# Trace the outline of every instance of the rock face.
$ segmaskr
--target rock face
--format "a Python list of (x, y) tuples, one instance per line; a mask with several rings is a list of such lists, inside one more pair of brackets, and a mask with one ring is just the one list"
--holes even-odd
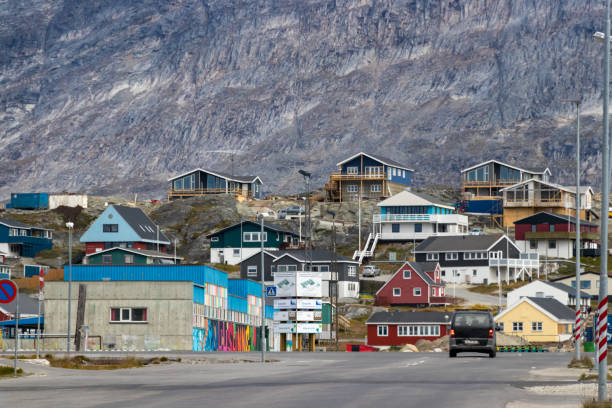
[(551, 167), (557, 181), (571, 182), (574, 128), (572, 107), (560, 99), (578, 96), (583, 97), (584, 181), (598, 183), (600, 124), (601, 45), (591, 40), (592, 33), (603, 26), (603, 3), (597, 0), (308, 0), (144, 0), (140, 1), (22, 0), (0, 2), (0, 191), (2, 198), (12, 191), (84, 191), (101, 194), (139, 192), (140, 196), (163, 197), (169, 176), (196, 166), (230, 171), (230, 157), (209, 150), (232, 149), (241, 151), (234, 160), (236, 174), (260, 174), (268, 192), (291, 192), (304, 188), (297, 168), (313, 170), (313, 183), (321, 183), (337, 161), (361, 150), (387, 155), (416, 169), (415, 179), (418, 184), (459, 184), (459, 169), (493, 157), (520, 165)]

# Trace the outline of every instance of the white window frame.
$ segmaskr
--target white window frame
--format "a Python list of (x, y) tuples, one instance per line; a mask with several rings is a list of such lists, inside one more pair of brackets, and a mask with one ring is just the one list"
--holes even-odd
[(393, 296), (396, 297), (402, 296), (401, 295), (401, 288), (393, 288)]
[(241, 252), (240, 248), (234, 248), (233, 251), (233, 255), (234, 257), (242, 255), (240, 253), (240, 250)]
[(422, 292), (421, 293), (421, 288), (413, 288), (413, 296), (421, 296)]
[(409, 326), (407, 325), (398, 325), (397, 328), (397, 336), (400, 337), (404, 337), (409, 336)]
[(348, 265), (347, 268), (347, 275), (350, 277), (356, 277), (357, 275), (357, 269), (355, 265)]
[(347, 174), (358, 174), (358, 166), (349, 166), (345, 169), (347, 170)]
[(404, 270), (403, 273), (403, 279), (411, 279), (411, 271), (409, 270)]
[[(124, 257), (124, 263), (127, 264), (134, 264), (134, 255), (132, 254), (125, 254)], [(128, 259), (130, 260), (128, 263)]]
[(431, 288), (431, 296), (436, 296), (435, 292), (435, 288)]
[(211, 242), (219, 242), (219, 237), (217, 236), (212, 236), (211, 238)]
[(388, 326), (386, 325), (377, 325), (377, 335), (380, 337), (387, 337), (388, 335)]
[(512, 332), (523, 332), (524, 327), (523, 326), (523, 322), (521, 321), (515, 321), (517, 322), (512, 322)]
[(542, 332), (543, 330), (543, 322), (539, 321), (540, 322), (532, 322), (532, 332)]
[[(112, 323), (148, 323), (148, 311), (146, 307), (110, 307), (109, 310), (109, 322)], [(133, 309), (144, 309), (146, 314), (147, 320), (137, 321), (132, 320), (132, 315)], [(112, 320), (112, 309), (119, 309), (119, 320)], [(129, 315), (128, 319), (123, 319), (123, 313), (125, 310), (129, 311)]]
[(427, 261), (438, 261), (439, 259), (439, 253), (427, 253), (426, 257)]
[(380, 184), (372, 184), (370, 187), (370, 191), (373, 192), (381, 192), (382, 190), (382, 188)]
[(448, 261), (452, 261), (457, 260), (459, 259), (458, 254), (458, 252), (448, 252), (446, 253), (445, 254), (445, 260)]
[(357, 193), (358, 191), (358, 185), (356, 184), (348, 184), (347, 187), (347, 192), (350, 193)]
[(257, 275), (258, 268), (257, 265), (248, 265), (247, 268), (247, 277), (256, 277)]

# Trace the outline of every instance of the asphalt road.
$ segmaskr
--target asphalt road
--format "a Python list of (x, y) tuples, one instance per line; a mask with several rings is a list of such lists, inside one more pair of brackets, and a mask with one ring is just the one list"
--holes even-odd
[[(0, 394), (3, 406), (34, 407), (206, 407), (352, 407), (517, 407), (546, 406), (557, 407), (577, 406), (581, 396), (543, 395), (527, 392), (524, 387), (553, 384), (563, 386), (575, 384), (578, 374), (560, 375), (571, 357), (568, 353), (499, 353), (496, 359), (467, 354), (451, 360), (446, 353), (272, 353), (267, 356), (275, 362), (263, 364), (254, 362), (220, 362), (259, 358), (257, 353), (231, 354), (197, 354), (185, 353), (182, 362), (126, 370), (106, 371), (67, 370), (36, 366), (20, 361), (21, 368), (34, 375), (21, 378), (0, 380)], [(205, 362), (206, 358), (217, 359), (216, 363)]]

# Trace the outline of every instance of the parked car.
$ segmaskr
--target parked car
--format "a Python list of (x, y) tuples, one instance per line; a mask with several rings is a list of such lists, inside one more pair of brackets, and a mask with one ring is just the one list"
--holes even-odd
[(472, 228), (474, 229), (470, 230), (470, 235), (482, 235), (483, 233), (482, 229), (478, 228)]
[(380, 269), (376, 266), (372, 265), (363, 266), (362, 275), (364, 277), (372, 277), (379, 276), (380, 274)]
[(303, 215), (305, 212), (304, 208), (300, 206), (296, 205), (294, 206), (287, 207), (284, 211), (286, 212), (286, 215)]
[(285, 219), (287, 214), (285, 210), (279, 210), (277, 213), (277, 219)]
[(496, 356), (496, 332), (498, 329), (495, 324), (491, 312), (487, 310), (459, 310), (454, 313), (451, 323), (451, 329), (449, 339), (449, 357), (455, 357), (460, 352), (473, 352), (488, 353), (492, 359)]

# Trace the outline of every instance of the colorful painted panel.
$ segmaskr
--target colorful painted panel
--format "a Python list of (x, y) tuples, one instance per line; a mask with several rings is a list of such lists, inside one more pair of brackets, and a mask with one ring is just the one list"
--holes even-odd
[(223, 322), (215, 320), (205, 319), (205, 328), (193, 327), (193, 351), (254, 351), (259, 350), (259, 329), (251, 326), (246, 326), (233, 323)]

